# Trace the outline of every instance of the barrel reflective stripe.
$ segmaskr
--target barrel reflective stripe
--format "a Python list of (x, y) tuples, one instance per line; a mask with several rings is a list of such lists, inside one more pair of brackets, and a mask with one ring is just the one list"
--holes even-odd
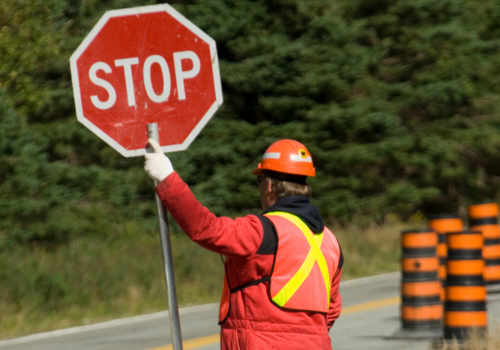
[(438, 243), (437, 233), (431, 229), (428, 230), (407, 230), (402, 232), (401, 240), (403, 252), (403, 255), (408, 256), (416, 256), (420, 257), (427, 256), (436, 256), (436, 247)]
[(493, 266), (485, 266), (483, 275), (485, 280), (487, 284), (496, 284), (500, 283), (500, 265), (497, 264)]
[(498, 224), (493, 224), (495, 225), (476, 225), (472, 226), (471, 224), (470, 229), (473, 230), (478, 230), (482, 232), (484, 238), (487, 239), (498, 239), (500, 236), (500, 228)]
[(431, 320), (435, 320), (439, 322), (442, 318), (443, 314), (441, 303), (438, 301), (428, 305), (414, 306), (410, 306), (402, 305), (401, 309), (403, 319), (408, 319), (417, 321), (424, 320), (426, 321)]
[(403, 279), (407, 280), (424, 279), (433, 279), (439, 276), (437, 274), (439, 263), (437, 256), (431, 257), (421, 257), (423, 258), (402, 255), (404, 256), (401, 259), (401, 264)]
[(486, 289), (482, 286), (476, 286), (473, 285), (469, 286), (447, 286), (446, 292), (447, 294), (447, 300), (451, 302), (462, 301), (468, 302), (469, 301), (482, 301), (486, 300)]
[(483, 270), (484, 266), (484, 260), (448, 260), (448, 264), (447, 268), (448, 272), (448, 275), (467, 275), (465, 276), (474, 275), (482, 275)]
[[(483, 256), (485, 260), (494, 260), (494, 261), (500, 258), (500, 250), (496, 248), (498, 247), (492, 246), (486, 246), (486, 244), (483, 248)], [(498, 264), (497, 260), (496, 263)]]
[(272, 298), (275, 303), (283, 307), (305, 281), (312, 269), (315, 261), (317, 262), (322, 274), (325, 284), (327, 299), (326, 301), (328, 306), (330, 299), (330, 276), (325, 258), (320, 248), (323, 240), (323, 233), (317, 234), (312, 233), (312, 232), (304, 222), (294, 215), (284, 212), (273, 212), (265, 215), (268, 216), (280, 216), (290, 221), (299, 228), (306, 238), (310, 246), (310, 249), (305, 260), (300, 268), (281, 290)]
[(401, 313), (402, 329), (433, 329), (439, 326), (443, 317), (443, 311), (442, 304), (440, 300), (426, 303), (401, 304)]
[(282, 153), (276, 152), (267, 152), (266, 154), (265, 152), (262, 158), (263, 159), (279, 159), (281, 154)]
[(432, 257), (414, 258), (408, 257), (410, 258), (402, 257), (402, 265), (403, 271), (408, 272), (416, 272), (433, 271), (437, 271), (438, 267), (438, 257)]
[(487, 326), (487, 313), (483, 311), (473, 312), (449, 311), (445, 313), (445, 324), (450, 327), (461, 327), (465, 326), (469, 327), (476, 326)]
[(439, 294), (439, 289), (440, 287), (439, 282), (436, 278), (436, 280), (426, 281), (421, 282), (419, 281), (405, 282), (407, 283), (402, 284), (402, 288), (403, 298), (406, 296), (412, 297), (434, 295)]
[(474, 234), (467, 237), (467, 239), (460, 240), (456, 239), (449, 240), (448, 243), (448, 253), (450, 250), (457, 249), (464, 249), (468, 250), (475, 249), (481, 250), (483, 246), (483, 238), (482, 236), (478, 234)]
[(468, 206), (468, 217), (474, 220), (478, 219), (491, 218), (497, 218), (499, 214), (499, 208), (497, 203), (491, 202), (492, 203), (474, 204)]
[(416, 232), (415, 230), (408, 230), (402, 232), (402, 246), (410, 249), (415, 248), (432, 247), (434, 250), (438, 242), (437, 241), (437, 234), (433, 231), (420, 231)]
[(441, 284), (439, 280), (436, 278), (432, 280), (421, 279), (423, 280), (408, 280), (410, 281), (403, 280), (401, 286), (402, 300), (403, 304), (417, 304), (421, 305), (424, 303), (428, 303), (440, 300), (440, 294)]

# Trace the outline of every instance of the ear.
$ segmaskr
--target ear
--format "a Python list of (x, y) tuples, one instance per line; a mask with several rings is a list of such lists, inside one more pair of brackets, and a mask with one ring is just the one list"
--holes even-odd
[(265, 192), (269, 193), (272, 193), (272, 183), (271, 179), (267, 178), (266, 181), (266, 189), (267, 191)]

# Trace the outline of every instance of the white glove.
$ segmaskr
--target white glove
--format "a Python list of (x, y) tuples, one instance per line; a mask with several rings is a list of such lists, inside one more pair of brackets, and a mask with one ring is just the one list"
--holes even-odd
[(151, 137), (148, 141), (149, 145), (154, 149), (154, 153), (147, 153), (145, 156), (145, 170), (148, 174), (154, 181), (158, 183), (162, 181), (174, 171), (171, 162), (167, 156), (163, 152), (160, 145), (153, 139)]

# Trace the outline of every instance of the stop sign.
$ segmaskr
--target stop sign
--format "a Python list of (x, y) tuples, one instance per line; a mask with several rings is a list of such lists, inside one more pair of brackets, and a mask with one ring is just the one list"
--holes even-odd
[(70, 61), (77, 117), (80, 122), (123, 155), (127, 157), (144, 155), (148, 137), (146, 124), (157, 123), (160, 143), (164, 152), (185, 150), (210, 119), (222, 103), (222, 95), (215, 41), (167, 4), (109, 11), (103, 16), (71, 57)]

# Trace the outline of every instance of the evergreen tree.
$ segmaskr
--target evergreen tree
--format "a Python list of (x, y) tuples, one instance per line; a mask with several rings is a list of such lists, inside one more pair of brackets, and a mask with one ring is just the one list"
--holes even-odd
[[(258, 192), (251, 172), (268, 145), (280, 138), (293, 138), (305, 143), (313, 155), (318, 177), (311, 179), (314, 200), (328, 220), (342, 223), (381, 221), (391, 212), (406, 218), (417, 212), (454, 212), (471, 201), (499, 200), (500, 146), (498, 109), (499, 89), (499, 7), (495, 1), (431, 0), (336, 1), (318, 0), (178, 0), (172, 5), (217, 41), (225, 103), (187, 151), (170, 155), (174, 165), (202, 202), (219, 215), (238, 215), (259, 211)], [(76, 122), (68, 58), (106, 10), (154, 4), (159, 1), (119, 0), (95, 1), (61, 0), (2, 0), (0, 10), (0, 246), (37, 241), (44, 244), (63, 242), (76, 235), (96, 234), (103, 236), (118, 231), (125, 220), (139, 220), (154, 226), (154, 207), (151, 183), (142, 169), (143, 159), (125, 159)]]

